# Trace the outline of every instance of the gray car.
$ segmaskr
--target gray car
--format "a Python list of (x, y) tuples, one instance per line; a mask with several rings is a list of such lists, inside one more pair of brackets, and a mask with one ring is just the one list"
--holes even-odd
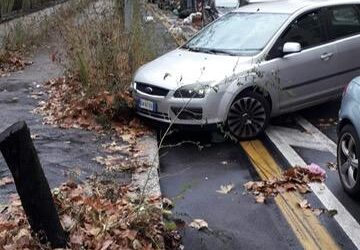
[(360, 178), (358, 170), (359, 170), (360, 144), (359, 136), (360, 134), (360, 78), (358, 77), (353, 80), (347, 87), (344, 92), (341, 108), (339, 115), (340, 121), (338, 127), (338, 168), (341, 181), (345, 190), (351, 195), (356, 196), (360, 196)]
[(246, 139), (255, 137), (262, 133), (267, 125), (270, 117), (316, 105), (340, 96), (346, 83), (360, 73), (360, 1), (326, 1), (286, 0), (250, 4), (228, 13), (206, 27), (183, 46), (162, 56), (140, 68), (135, 74), (133, 86), (138, 115), (166, 123), (193, 125), (222, 124), (237, 138)]

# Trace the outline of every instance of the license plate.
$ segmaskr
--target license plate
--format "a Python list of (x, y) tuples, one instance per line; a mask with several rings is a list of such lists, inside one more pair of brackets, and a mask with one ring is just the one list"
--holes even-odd
[(138, 105), (140, 109), (141, 108), (149, 111), (156, 112), (156, 103), (153, 102), (148, 100), (143, 99), (139, 99)]

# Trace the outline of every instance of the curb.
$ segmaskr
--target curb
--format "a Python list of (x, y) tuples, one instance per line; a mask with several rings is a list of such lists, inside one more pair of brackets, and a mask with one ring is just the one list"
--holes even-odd
[(136, 187), (137, 187), (141, 190), (144, 190), (144, 196), (150, 196), (161, 197), (160, 181), (159, 174), (159, 168), (160, 164), (159, 162), (158, 145), (156, 136), (155, 132), (151, 135), (147, 135), (139, 139), (137, 146), (139, 150), (139, 156), (142, 162), (148, 166), (145, 171), (139, 172), (135, 172), (132, 176), (132, 181)]

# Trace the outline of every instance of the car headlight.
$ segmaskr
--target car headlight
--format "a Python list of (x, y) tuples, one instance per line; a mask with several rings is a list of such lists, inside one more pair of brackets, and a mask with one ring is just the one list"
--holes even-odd
[(209, 90), (209, 86), (201, 84), (189, 84), (191, 85), (186, 85), (181, 87), (175, 91), (174, 96), (176, 98), (204, 98), (207, 91), (208, 88)]

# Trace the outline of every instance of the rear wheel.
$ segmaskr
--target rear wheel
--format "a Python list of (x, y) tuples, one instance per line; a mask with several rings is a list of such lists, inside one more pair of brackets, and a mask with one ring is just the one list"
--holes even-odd
[(341, 182), (346, 192), (353, 196), (360, 197), (360, 184), (359, 167), (360, 143), (359, 138), (355, 129), (352, 125), (346, 125), (340, 132), (339, 136), (338, 145), (337, 156), (338, 166), (338, 170)]
[(270, 109), (268, 101), (261, 95), (254, 92), (250, 92), (242, 95), (235, 99), (231, 106), (228, 114), (227, 123), (228, 128), (231, 134), (240, 140), (251, 139), (256, 137), (263, 133), (268, 123), (270, 114)]

